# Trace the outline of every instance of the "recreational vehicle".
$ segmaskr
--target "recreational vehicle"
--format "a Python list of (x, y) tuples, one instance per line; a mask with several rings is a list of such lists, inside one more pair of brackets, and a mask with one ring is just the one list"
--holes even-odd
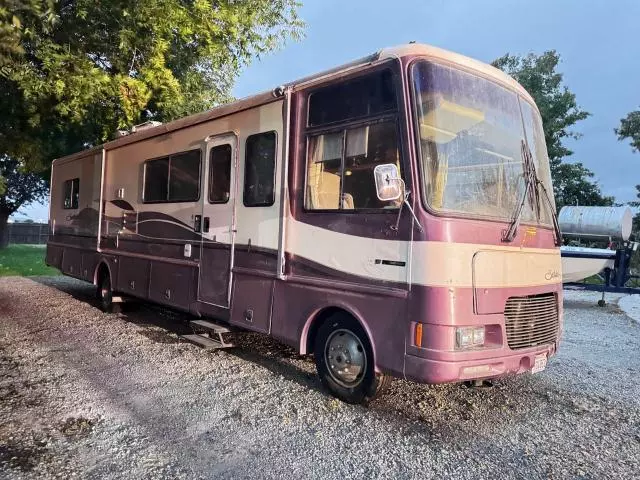
[(228, 346), (222, 335), (230, 328), (265, 333), (304, 354), (313, 354), (322, 383), (332, 394), (350, 403), (366, 402), (382, 389), (390, 376), (426, 383), (477, 381), (511, 374), (541, 371), (557, 349), (561, 333), (562, 291), (561, 258), (549, 166), (540, 114), (531, 96), (512, 78), (489, 65), (433, 47), (415, 43), (383, 50), (350, 63), (196, 115), (122, 135), (107, 143), (52, 162), (50, 210), (51, 232), (45, 260), (63, 273), (95, 284), (102, 307), (108, 311), (117, 299), (136, 298), (185, 311), (194, 317), (192, 340), (215, 348)]

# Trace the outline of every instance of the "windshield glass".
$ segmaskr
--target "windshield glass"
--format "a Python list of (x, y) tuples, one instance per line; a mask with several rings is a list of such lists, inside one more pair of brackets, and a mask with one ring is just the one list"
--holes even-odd
[[(521, 142), (527, 138), (539, 179), (552, 197), (549, 169), (541, 122), (537, 111), (514, 93), (488, 80), (448, 66), (422, 61), (412, 69), (421, 153), (421, 170), (424, 195), (427, 202), (434, 210), (459, 214), (511, 220), (525, 191)], [(526, 202), (522, 215), (522, 221), (534, 223), (538, 221), (530, 204)], [(545, 201), (541, 200), (541, 223), (550, 224), (550, 213)]]

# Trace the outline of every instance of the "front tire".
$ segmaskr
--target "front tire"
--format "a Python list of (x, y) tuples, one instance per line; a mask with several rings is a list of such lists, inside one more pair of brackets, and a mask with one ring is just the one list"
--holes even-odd
[(98, 285), (96, 295), (100, 304), (101, 310), (106, 313), (120, 313), (120, 304), (113, 302), (114, 293), (111, 286), (110, 275), (108, 274), (101, 275)]
[(351, 316), (344, 314), (334, 314), (321, 325), (316, 336), (314, 347), (314, 355), (318, 374), (323, 385), (331, 394), (347, 403), (354, 404), (366, 404), (382, 391), (389, 383), (389, 377), (381, 375), (376, 375), (372, 348), (366, 333), (360, 324)]

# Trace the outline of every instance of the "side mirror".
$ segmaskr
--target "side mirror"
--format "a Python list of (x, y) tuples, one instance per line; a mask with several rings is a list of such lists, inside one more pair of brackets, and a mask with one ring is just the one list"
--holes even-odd
[(402, 183), (396, 164), (383, 164), (375, 167), (374, 170), (374, 175), (377, 198), (381, 201), (391, 201), (396, 200), (402, 196)]

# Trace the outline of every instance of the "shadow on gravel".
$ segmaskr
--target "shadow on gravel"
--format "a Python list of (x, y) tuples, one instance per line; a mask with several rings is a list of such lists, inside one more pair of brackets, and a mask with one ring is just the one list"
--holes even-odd
[[(231, 333), (230, 340), (236, 346), (223, 352), (233, 355), (245, 361), (259, 365), (277, 375), (311, 389), (325, 393), (315, 372), (315, 366), (309, 356), (305, 360), (293, 349), (277, 342), (266, 335), (248, 332)], [(134, 301), (122, 304), (122, 312), (116, 315), (121, 319), (144, 328), (139, 333), (157, 343), (168, 344), (183, 343), (175, 336), (194, 333), (188, 322), (194, 318), (186, 313), (173, 310), (150, 303)], [(99, 305), (95, 297), (95, 287), (87, 283), (64, 277), (64, 281), (60, 281), (60, 277), (33, 277), (34, 281), (68, 294), (77, 300), (89, 304), (99, 310)], [(302, 370), (288, 361), (292, 359), (307, 361), (313, 368), (313, 373)]]
[[(141, 326), (158, 327), (168, 333), (166, 335), (156, 329), (150, 330), (144, 330), (139, 333), (158, 343), (179, 343), (178, 339), (169, 335), (170, 332), (179, 335), (193, 333), (187, 323), (190, 317), (186, 314), (170, 310), (150, 303), (132, 301), (122, 304), (122, 313), (114, 314), (123, 320)], [(95, 285), (65, 277), (63, 282), (60, 277), (33, 277), (34, 281), (63, 292), (82, 302), (90, 305), (99, 310), (99, 303), (95, 296)]]
[(0, 446), (0, 466), (6, 465), (23, 472), (29, 472), (35, 468), (40, 463), (42, 458), (46, 453), (46, 442), (36, 445), (28, 445), (17, 442), (9, 442)]
[(597, 305), (597, 301), (579, 300), (564, 300), (563, 305), (564, 309), (581, 310), (588, 310), (599, 311), (605, 313), (615, 313), (613, 314), (621, 313), (621, 311), (617, 304), (617, 300), (606, 299), (606, 304), (602, 307)]

